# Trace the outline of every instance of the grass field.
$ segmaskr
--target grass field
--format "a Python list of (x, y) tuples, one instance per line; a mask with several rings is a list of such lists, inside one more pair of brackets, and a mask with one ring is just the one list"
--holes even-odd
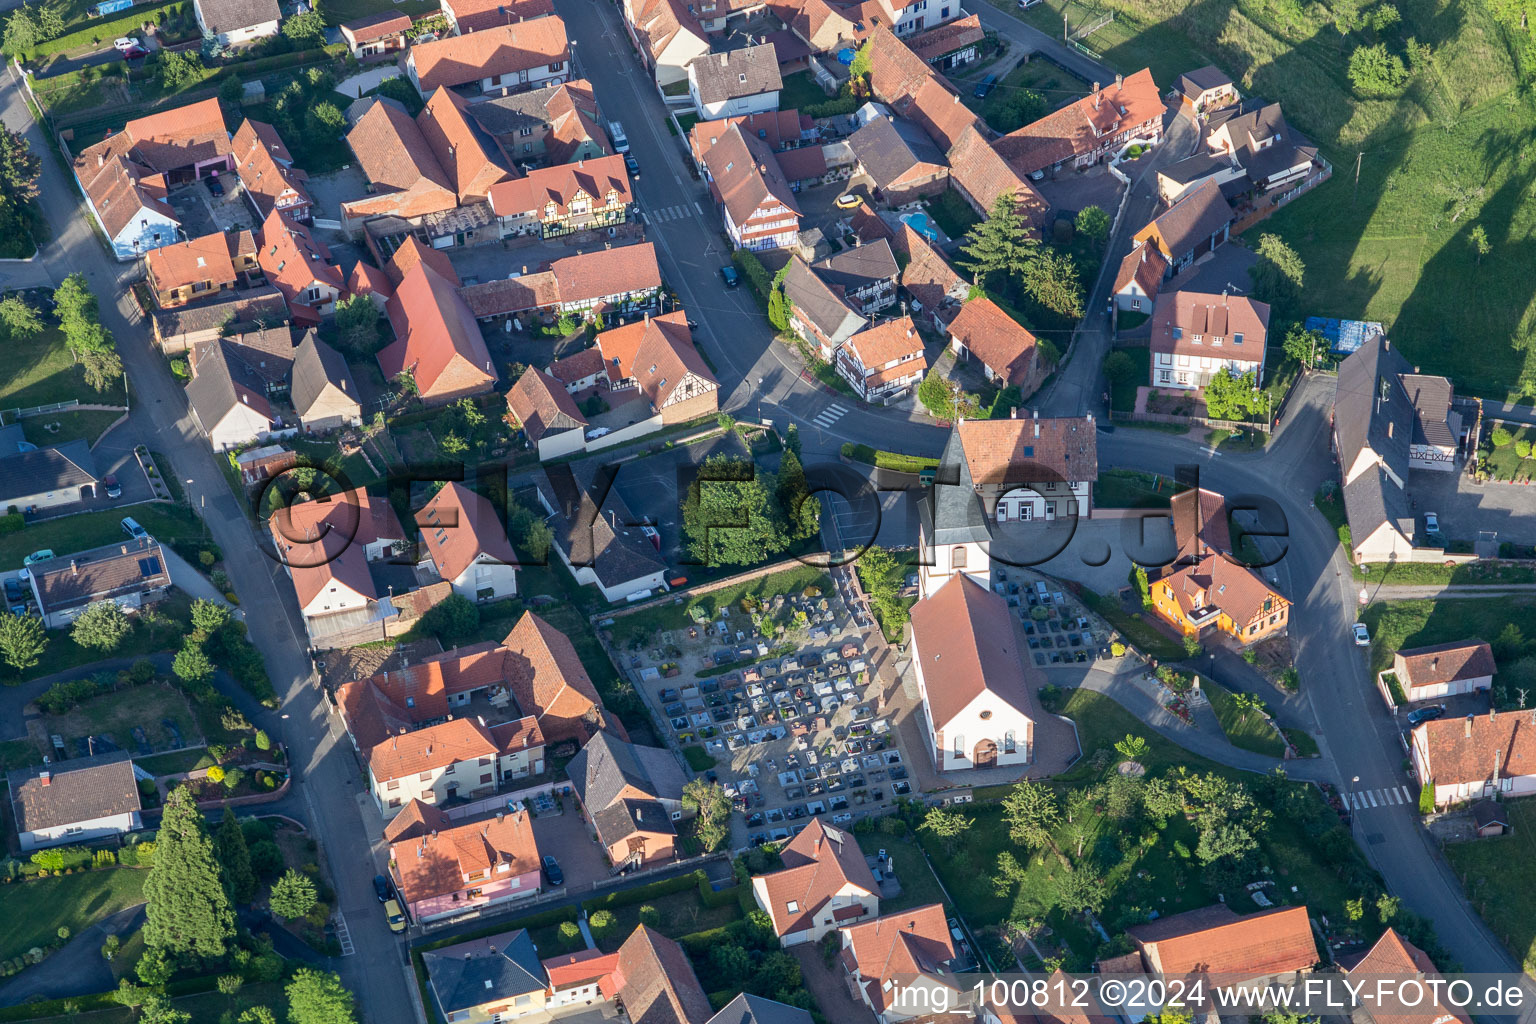
[(807, 106), (829, 102), (830, 98), (814, 80), (809, 71), (805, 71), (786, 76), (782, 79), (783, 87), (779, 94), (779, 108), (783, 110), (801, 109)]
[(1536, 973), (1536, 888), (1528, 884), (1536, 865), (1536, 800), (1524, 799), (1504, 801), (1513, 834), (1464, 843), (1448, 844), (1444, 848), (1446, 858), (1463, 882), (1469, 900), (1495, 934), (1503, 940), (1528, 973)]
[[(1460, 640), (1481, 639), (1494, 642), (1507, 627), (1513, 625), (1525, 638), (1536, 638), (1536, 597), (1500, 597), (1485, 599), (1462, 599), (1441, 601), (1421, 600), (1382, 602), (1371, 605), (1361, 616), (1372, 636), (1371, 669), (1373, 675), (1390, 667), (1393, 656), (1398, 650)], [(1510, 694), (1505, 693), (1496, 674), (1493, 690), (1494, 698), (1500, 707), (1515, 707)]]
[(892, 899), (881, 899), (881, 914), (937, 903), (951, 906), (933, 871), (924, 858), (921, 848), (909, 838), (900, 838), (875, 832), (856, 835), (861, 849), (866, 856), (875, 855), (882, 849), (887, 852), (902, 890), (899, 896)]
[[(122, 512), (110, 510), (72, 516), (29, 525), (20, 531), (0, 537), (0, 568), (18, 568), (27, 554), (47, 548), (61, 555), (115, 542), (126, 537), (121, 526)], [(165, 543), (201, 536), (201, 527), (194, 514), (188, 509), (162, 504), (135, 505), (131, 515), (155, 538)]]
[(1536, 428), (1525, 426), (1515, 427), (1512, 423), (1511, 442), (1491, 449), (1481, 460), (1494, 480), (1527, 483), (1536, 473), (1536, 459), (1521, 456), (1517, 448), (1523, 441), (1527, 447), (1536, 439)]
[(62, 334), (52, 325), (36, 337), (22, 341), (12, 340), (7, 343), (7, 365), (11, 368), (0, 383), (0, 409), (25, 408), (77, 399), (83, 402), (96, 402), (104, 404), (124, 404), (123, 388), (115, 386), (100, 394), (85, 386), (83, 374), (65, 347)]
[(1102, 470), (1094, 487), (1093, 500), (1095, 507), (1110, 508), (1169, 508), (1171, 496), (1188, 488), (1158, 474), (1122, 469)]
[[(133, 629), (111, 653), (113, 658), (133, 658), (178, 647), (188, 629), (186, 625), (191, 601), (179, 592), (173, 592), (172, 596), (157, 609), (158, 616), (152, 625), (139, 616), (132, 619)], [(8, 665), (0, 665), (0, 684), (7, 685), (84, 666), (102, 660), (103, 652), (76, 644), (67, 629), (49, 630), (47, 636), (48, 645), (38, 664), (20, 674)]]
[(1242, 708), (1232, 692), (1207, 679), (1202, 679), (1201, 686), (1219, 720), (1229, 742), (1239, 748), (1278, 758), (1283, 757), (1285, 752), (1284, 742), (1260, 712), (1251, 708)]
[(1123, 378), (1111, 381), (1111, 410), (1118, 412), (1133, 412), (1135, 407), (1138, 388), (1151, 380), (1151, 363), (1150, 348), (1143, 346), (1131, 346), (1120, 350), (1130, 357), (1136, 368), (1136, 372)]
[(57, 445), (81, 439), (93, 445), (124, 413), (113, 411), (86, 411), (53, 413), (41, 416), (30, 417), (21, 421), (26, 440), (40, 446)]
[(197, 744), (201, 739), (187, 701), (180, 691), (168, 685), (151, 684), (99, 696), (64, 714), (45, 716), (40, 724), (46, 734), (62, 736), (68, 746), (78, 737), (107, 735), (124, 750), (136, 750), (132, 731), (135, 726), (142, 728), (152, 746), (163, 747), (173, 744), (172, 731), (161, 724), (165, 719), (174, 723), (182, 738), (181, 746)]
[(0, 916), (0, 959), (18, 956), (35, 946), (44, 946), (57, 939), (57, 928), (67, 926), (75, 934), (105, 916), (143, 901), (142, 890), (147, 871), (129, 868), (115, 868), (47, 878), (37, 878), (13, 883), (5, 889), (6, 914)]

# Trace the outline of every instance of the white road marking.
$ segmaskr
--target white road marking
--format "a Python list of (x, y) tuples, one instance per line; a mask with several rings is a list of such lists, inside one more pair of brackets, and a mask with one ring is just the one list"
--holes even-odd
[(696, 200), (693, 204), (699, 216), (703, 216), (703, 211), (699, 203)]
[(1414, 800), (1412, 795), (1405, 785), (1400, 788), (1403, 794), (1406, 803), (1413, 803)]
[(336, 933), (342, 956), (349, 956), (354, 955), (356, 951), (351, 939), (349, 930), (343, 915), (338, 911), (336, 915)]

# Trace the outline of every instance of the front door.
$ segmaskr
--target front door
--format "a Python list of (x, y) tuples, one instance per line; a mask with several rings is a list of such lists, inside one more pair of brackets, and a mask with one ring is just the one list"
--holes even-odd
[(974, 751), (973, 762), (977, 768), (991, 767), (995, 766), (997, 762), (998, 747), (994, 741), (989, 739), (981, 741), (977, 744)]

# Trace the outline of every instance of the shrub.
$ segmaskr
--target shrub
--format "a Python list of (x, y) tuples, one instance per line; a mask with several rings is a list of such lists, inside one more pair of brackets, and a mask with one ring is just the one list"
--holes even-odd
[(1530, 457), (1532, 449), (1532, 442), (1524, 437), (1514, 442), (1515, 453), (1522, 459)]
[(1512, 432), (1500, 425), (1495, 425), (1490, 434), (1490, 440), (1493, 446), (1497, 448), (1509, 445), (1514, 439)]
[(257, 730), (255, 737), (255, 744), (258, 750), (266, 751), (271, 749), (271, 740), (267, 733), (263, 730)]

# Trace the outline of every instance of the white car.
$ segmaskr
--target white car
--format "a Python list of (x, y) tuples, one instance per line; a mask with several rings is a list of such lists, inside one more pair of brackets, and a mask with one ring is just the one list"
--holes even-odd
[(114, 48), (122, 53), (134, 49), (143, 47), (138, 39), (133, 37), (122, 37), (115, 40), (113, 44)]
[(1361, 622), (1356, 622), (1351, 626), (1355, 645), (1361, 647), (1366, 647), (1370, 646), (1371, 640), (1366, 625)]

